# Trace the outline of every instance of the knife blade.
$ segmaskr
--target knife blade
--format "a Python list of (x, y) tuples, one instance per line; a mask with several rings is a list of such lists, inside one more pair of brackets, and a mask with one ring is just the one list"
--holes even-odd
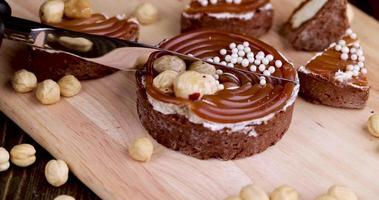
[[(223, 65), (180, 53), (150, 45), (137, 42), (117, 39), (108, 37), (71, 31), (54, 27), (36, 22), (16, 17), (8, 16), (3, 22), (5, 27), (4, 34), (4, 38), (7, 39), (22, 42), (34, 48), (55, 52), (61, 52), (73, 55), (86, 60), (124, 71), (131, 71), (135, 70), (135, 66), (139, 58), (144, 55), (146, 56), (156, 51), (163, 51), (173, 55), (177, 56), (186, 61), (203, 61), (214, 65), (218, 68), (239, 71), (257, 76), (257, 77), (264, 76), (263, 74), (239, 68), (231, 68)], [(297, 85), (297, 82), (289, 79), (271, 76), (269, 78), (293, 83)]]

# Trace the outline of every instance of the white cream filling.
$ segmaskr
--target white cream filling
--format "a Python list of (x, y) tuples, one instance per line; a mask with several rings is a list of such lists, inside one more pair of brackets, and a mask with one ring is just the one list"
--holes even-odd
[(323, 7), (328, 0), (312, 0), (306, 3), (306, 4), (292, 16), (291, 20), (292, 28), (295, 29), (299, 27), (305, 22), (309, 20), (316, 15), (319, 10)]

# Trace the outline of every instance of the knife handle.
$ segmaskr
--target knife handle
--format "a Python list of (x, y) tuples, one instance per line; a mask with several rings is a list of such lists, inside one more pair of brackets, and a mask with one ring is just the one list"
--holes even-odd
[(4, 25), (3, 21), (7, 19), (6, 18), (10, 17), (12, 12), (10, 7), (8, 3), (4, 0), (0, 0), (0, 45), (1, 45), (3, 37), (4, 31)]

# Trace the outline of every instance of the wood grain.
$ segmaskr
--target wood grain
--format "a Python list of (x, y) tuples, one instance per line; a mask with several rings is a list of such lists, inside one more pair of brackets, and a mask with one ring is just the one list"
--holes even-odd
[[(20, 95), (12, 91), (8, 81), (12, 71), (10, 64), (19, 46), (12, 42), (5, 42), (0, 53), (0, 109), (19, 125), (54, 156), (67, 161), (72, 172), (76, 175), (97, 194), (104, 199), (223, 199), (227, 196), (237, 194), (242, 186), (253, 182), (261, 185), (268, 191), (281, 184), (289, 184), (298, 189), (304, 199), (312, 199), (324, 192), (331, 185), (337, 183), (344, 184), (354, 189), (362, 199), (377, 199), (379, 184), (379, 141), (371, 137), (365, 128), (366, 121), (373, 111), (379, 110), (379, 60), (376, 53), (379, 48), (377, 32), (379, 26), (376, 21), (355, 9), (356, 16), (353, 22), (353, 28), (360, 38), (366, 53), (367, 64), (370, 71), (369, 77), (372, 88), (371, 95), (367, 108), (358, 111), (338, 109), (309, 104), (300, 99), (296, 103), (296, 108), (292, 125), (286, 136), (275, 146), (261, 154), (250, 158), (227, 162), (215, 160), (201, 161), (167, 149), (157, 144), (155, 153), (151, 162), (144, 164), (133, 161), (127, 154), (127, 145), (136, 137), (148, 135), (141, 125), (136, 112), (135, 101), (136, 97), (134, 77), (132, 73), (120, 72), (102, 79), (85, 82), (83, 92), (74, 98), (62, 100), (59, 104), (51, 106), (43, 106), (38, 103), (32, 94)], [(160, 0), (151, 0), (160, 10), (161, 18), (159, 22), (151, 26), (142, 27), (141, 41), (153, 44), (178, 33), (180, 12), (186, 1)], [(261, 38), (279, 49), (297, 66), (306, 62), (313, 54), (293, 50), (285, 39), (278, 35), (279, 28), (300, 0), (273, 0), (275, 11), (275, 25), (270, 33)], [(105, 1), (93, 0), (98, 10), (109, 14), (130, 13), (141, 0), (132, 0), (128, 1), (112, 0)], [(11, 2), (15, 15), (36, 20), (40, 0), (28, 1), (15, 0)]]

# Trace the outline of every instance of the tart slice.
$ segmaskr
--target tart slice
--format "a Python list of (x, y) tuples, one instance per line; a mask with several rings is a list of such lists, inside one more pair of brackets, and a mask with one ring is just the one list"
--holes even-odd
[(237, 33), (242, 35), (258, 37), (266, 33), (271, 28), (273, 20), (273, 7), (269, 0), (192, 0), (191, 2), (183, 12), (181, 22), (181, 28), (182, 32), (186, 32), (204, 28)]
[(342, 37), (347, 29), (350, 27), (347, 12), (347, 0), (306, 0), (297, 8), (295, 10), (283, 27), (283, 31), (286, 36), (295, 49), (310, 51), (321, 51), (327, 48), (331, 43), (336, 41)]
[[(150, 134), (161, 144), (169, 148), (200, 159), (207, 159), (214, 158), (226, 160), (244, 158), (263, 151), (280, 140), (290, 126), (294, 105), (299, 89), (296, 70), (280, 53), (270, 46), (256, 39), (219, 31), (202, 30), (187, 33), (176, 37), (163, 43), (160, 47), (185, 54), (191, 55), (227, 66), (220, 68), (203, 62), (186, 63), (178, 58), (163, 52), (152, 53), (144, 69), (137, 71), (136, 75), (138, 91), (137, 108), (141, 122)], [(292, 81), (280, 80), (272, 76), (288, 79)]]
[(300, 94), (304, 99), (317, 104), (322, 104), (335, 107), (346, 108), (352, 108), (359, 109), (364, 107), (368, 99), (370, 86), (369, 88), (367, 77), (367, 69), (365, 65), (365, 59), (364, 54), (356, 35), (350, 28), (344, 37), (336, 43), (332, 43), (329, 48), (322, 53), (318, 55), (310, 61), (304, 66), (300, 67), (298, 71), (301, 84)]

